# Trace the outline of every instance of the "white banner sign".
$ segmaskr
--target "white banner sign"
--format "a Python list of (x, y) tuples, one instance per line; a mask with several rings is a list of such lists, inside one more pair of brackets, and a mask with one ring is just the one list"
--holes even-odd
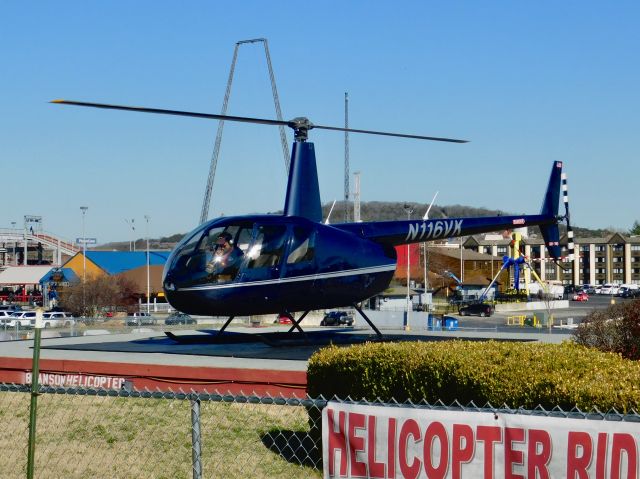
[(414, 408), (353, 405), (329, 402), (322, 414), (324, 478), (376, 478), (380, 479), (413, 478), (505, 478), (518, 479), (531, 478), (548, 479), (555, 478), (598, 479), (639, 478), (639, 461), (640, 423), (560, 418), (479, 412), (444, 411)]

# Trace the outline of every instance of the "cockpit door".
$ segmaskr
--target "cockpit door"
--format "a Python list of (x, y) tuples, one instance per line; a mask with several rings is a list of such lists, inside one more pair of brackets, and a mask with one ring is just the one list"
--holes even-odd
[(316, 231), (313, 225), (299, 225), (295, 224), (291, 226), (290, 238), (285, 260), (283, 264), (284, 272), (284, 276), (288, 278), (313, 275), (316, 271), (316, 260), (315, 256), (316, 240)]
[(255, 224), (253, 234), (253, 239), (246, 253), (246, 260), (240, 278), (241, 282), (246, 282), (275, 279), (280, 277), (284, 256), (287, 237), (287, 229), (286, 225)]

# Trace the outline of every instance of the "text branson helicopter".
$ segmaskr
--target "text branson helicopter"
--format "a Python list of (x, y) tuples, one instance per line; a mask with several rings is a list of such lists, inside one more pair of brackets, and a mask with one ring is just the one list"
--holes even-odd
[[(395, 246), (533, 225), (539, 226), (550, 256), (555, 259), (561, 258), (558, 223), (565, 218), (569, 224), (566, 185), (562, 178), (562, 162), (554, 162), (540, 215), (532, 215), (327, 224), (323, 223), (314, 145), (306, 140), (312, 128), (459, 143), (467, 142), (462, 140), (313, 125), (306, 117), (283, 121), (148, 108), (59, 100), (52, 103), (273, 125), (285, 125), (294, 129), (295, 139), (292, 153), (283, 215), (259, 215), (224, 217), (205, 222), (186, 235), (173, 251), (166, 264), (163, 275), (163, 286), (168, 302), (177, 309), (186, 313), (229, 317), (219, 332), (226, 328), (235, 316), (280, 313), (290, 317), (293, 322), (290, 332), (296, 329), (302, 331), (300, 324), (309, 311), (344, 306), (354, 306), (380, 337), (380, 332), (359, 307), (358, 303), (385, 290), (388, 286), (396, 268)], [(227, 238), (234, 261), (226, 265), (219, 250)], [(566, 215), (558, 216), (561, 183), (564, 190)], [(298, 320), (293, 319), (291, 312), (304, 312)]]

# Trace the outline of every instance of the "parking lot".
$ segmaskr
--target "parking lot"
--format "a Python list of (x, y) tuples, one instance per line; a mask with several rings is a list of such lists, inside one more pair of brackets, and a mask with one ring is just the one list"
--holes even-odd
[[(605, 309), (611, 305), (613, 300), (616, 303), (626, 302), (630, 300), (603, 295), (591, 295), (588, 302), (580, 302), (569, 300), (569, 308), (553, 309), (551, 312), (554, 318), (554, 325), (559, 326), (561, 322), (564, 326), (569, 323), (578, 324), (592, 311)], [(524, 329), (519, 326), (508, 326), (507, 321), (510, 316), (523, 315), (531, 318), (535, 312), (539, 318), (546, 310), (536, 312), (532, 311), (524, 312), (496, 312), (490, 317), (483, 318), (476, 316), (462, 316), (458, 314), (448, 314), (448, 316), (458, 319), (458, 326), (462, 329), (475, 329), (477, 330), (488, 329), (500, 331), (518, 329)]]

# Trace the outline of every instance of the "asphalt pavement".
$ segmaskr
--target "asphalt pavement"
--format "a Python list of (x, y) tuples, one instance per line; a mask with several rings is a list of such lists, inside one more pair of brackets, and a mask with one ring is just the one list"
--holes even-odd
[[(595, 295), (591, 295), (588, 302), (580, 302), (569, 300), (569, 308), (554, 309), (550, 312), (554, 317), (554, 325), (559, 326), (561, 322), (565, 325), (572, 323), (575, 325), (579, 324), (588, 314), (595, 310), (602, 310), (611, 306), (612, 302), (619, 303), (625, 302), (630, 300), (617, 297)], [(537, 329), (537, 328), (514, 326), (508, 326), (507, 321), (509, 316), (523, 315), (531, 318), (535, 312), (533, 311), (526, 312), (496, 312), (490, 317), (482, 318), (475, 316), (462, 316), (458, 314), (448, 314), (448, 316), (458, 319), (458, 325), (460, 329), (476, 330), (513, 331), (520, 330), (524, 331)], [(566, 330), (571, 328), (553, 328), (557, 330)]]

